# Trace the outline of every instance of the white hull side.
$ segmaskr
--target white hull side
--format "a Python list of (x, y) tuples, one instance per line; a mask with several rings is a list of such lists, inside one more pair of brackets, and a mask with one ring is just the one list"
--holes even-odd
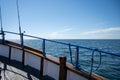
[(9, 54), (9, 47), (4, 45), (0, 45), (0, 55), (8, 58)]
[(73, 72), (69, 70), (67, 70), (67, 80), (89, 80), (85, 78), (77, 74), (76, 74)]
[(19, 49), (13, 48), (11, 50), (11, 59), (14, 60), (21, 62), (22, 62), (22, 55), (23, 51)]
[(25, 52), (25, 65), (28, 65), (36, 69), (40, 70), (40, 67), (41, 63), (40, 65), (41, 61), (41, 58), (37, 56), (27, 52)]
[(48, 75), (52, 77), (56, 80), (59, 80), (59, 66), (58, 65), (47, 60), (44, 60), (44, 64), (43, 75)]

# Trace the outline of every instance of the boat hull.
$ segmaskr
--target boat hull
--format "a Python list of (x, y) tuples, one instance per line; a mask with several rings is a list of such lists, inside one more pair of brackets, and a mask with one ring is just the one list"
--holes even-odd
[[(102, 77), (95, 74), (93, 74), (90, 76), (89, 77), (89, 73), (85, 71), (81, 70), (81, 71), (76, 70), (73, 66), (73, 65), (65, 61), (65, 63), (60, 61), (60, 58), (56, 58), (50, 55), (46, 55), (44, 58), (42, 51), (37, 50), (33, 48), (26, 46), (25, 45), (24, 49), (19, 46), (21, 45), (10, 41), (5, 41), (5, 44), (0, 43), (0, 56), (3, 56), (9, 59), (10, 60), (14, 60), (19, 62), (23, 64), (21, 65), (28, 66), (29, 66), (39, 71), (42, 76), (46, 76), (47, 75), (55, 79), (56, 80), (86, 80), (90, 79), (95, 80), (106, 80), (106, 79)], [(60, 57), (64, 60), (65, 57)], [(64, 71), (65, 73), (63, 76)]]

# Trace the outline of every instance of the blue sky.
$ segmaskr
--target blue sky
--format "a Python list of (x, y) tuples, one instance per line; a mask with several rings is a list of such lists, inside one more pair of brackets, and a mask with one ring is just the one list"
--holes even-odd
[[(21, 22), (22, 32), (25, 31), (27, 32), (24, 34), (28, 34), (40, 37), (52, 39), (120, 39), (120, 0), (19, 0), (19, 6)], [(11, 31), (18, 32), (17, 9), (16, 11), (16, 0), (0, 0), (0, 2), (2, 9), (3, 26), (5, 31), (6, 30)]]

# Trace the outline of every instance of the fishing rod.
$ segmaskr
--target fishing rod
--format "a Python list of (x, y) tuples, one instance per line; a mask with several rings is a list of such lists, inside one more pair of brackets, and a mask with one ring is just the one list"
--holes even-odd
[(1, 29), (1, 33), (3, 30), (2, 19), (2, 14), (1, 7), (1, 3), (0, 6), (0, 17)]
[(2, 36), (2, 44), (4, 44), (5, 40), (5, 35), (3, 30), (2, 19), (2, 15), (1, 4), (0, 5), (0, 17), (1, 29), (1, 33), (0, 33)]
[(16, 0), (17, 12), (18, 18), (19, 30), (20, 38), (21, 42), (20, 40), (21, 44), (21, 47), (23, 51), (22, 54), (22, 63), (24, 66), (24, 58), (25, 54), (24, 47), (24, 41), (23, 37), (24, 35), (21, 31), (21, 25), (20, 18), (19, 9), (18, 0)]
[(21, 47), (24, 48), (23, 41), (23, 33), (21, 31), (21, 25), (20, 18), (19, 9), (18, 0), (16, 0), (17, 12), (18, 18), (19, 30), (20, 38), (21, 42), (20, 40), (21, 44)]
[(19, 30), (20, 35), (22, 33), (21, 30), (21, 25), (20, 18), (19, 9), (18, 0), (16, 0), (17, 12), (18, 18)]
[(18, 18), (19, 30), (20, 38), (21, 42), (20, 40), (22, 49), (24, 49), (24, 43), (23, 45), (24, 42), (23, 37), (23, 33), (21, 31), (21, 25), (20, 18), (19, 9), (18, 0), (16, 0), (17, 12)]

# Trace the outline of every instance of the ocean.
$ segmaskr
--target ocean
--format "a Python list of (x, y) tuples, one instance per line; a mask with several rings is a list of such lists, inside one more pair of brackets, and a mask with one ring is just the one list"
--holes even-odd
[[(101, 56), (100, 53), (96, 52), (94, 54), (93, 68), (93, 72), (98, 74), (109, 79), (110, 80), (120, 80), (120, 57), (115, 56), (106, 54), (105, 53), (101, 53)], [(73, 44), (86, 47), (95, 48), (106, 51), (113, 52), (117, 54), (120, 54), (120, 40), (118, 39), (104, 39), (106, 40), (100, 39), (58, 39), (54, 41), (57, 41), (67, 43)], [(70, 53), (69, 46), (67, 45), (60, 44), (52, 42), (46, 41), (45, 50), (46, 54), (56, 56), (54, 57), (65, 56), (67, 57), (67, 61), (72, 63), (74, 66), (75, 62), (75, 58), (76, 48), (77, 47), (71, 46), (72, 57), (72, 61), (71, 62)], [(91, 69), (91, 65), (92, 51), (80, 48), (79, 51), (79, 68), (81, 68), (85, 70), (90, 71)], [(24, 41), (24, 44), (28, 46), (33, 47), (39, 50), (42, 50), (42, 40), (28, 39)]]

